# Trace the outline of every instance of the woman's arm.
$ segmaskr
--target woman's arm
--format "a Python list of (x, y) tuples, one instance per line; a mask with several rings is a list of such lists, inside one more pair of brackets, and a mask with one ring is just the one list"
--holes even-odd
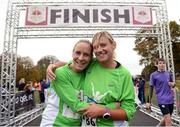
[(56, 76), (54, 73), (54, 70), (59, 67), (63, 66), (68, 62), (59, 61), (57, 62), (52, 64), (48, 64), (50, 65), (48, 66), (46, 71), (47, 77), (47, 78), (51, 80), (55, 80)]
[(114, 120), (127, 120), (127, 116), (125, 111), (124, 110), (120, 108), (116, 109), (110, 109), (104, 106), (96, 104), (90, 104), (90, 106), (86, 108), (79, 110), (79, 112), (84, 112), (83, 115), (86, 115), (91, 118), (102, 117), (107, 113), (109, 114), (109, 118), (113, 119)]
[(132, 119), (133, 116), (136, 110), (135, 109), (135, 97), (133, 85), (132, 80), (130, 74), (125, 74), (123, 81), (123, 83), (122, 90), (118, 92), (123, 94), (118, 95), (120, 96), (119, 100), (120, 106), (121, 107), (117, 109), (115, 108), (113, 109), (106, 106), (103, 106), (91, 104), (90, 107), (83, 109), (84, 114), (90, 117), (100, 117), (104, 116), (104, 115), (107, 111), (109, 115), (110, 113), (110, 118), (114, 120), (128, 120)]
[(72, 82), (69, 78), (70, 75), (67, 75), (64, 71), (59, 68), (55, 72), (56, 76), (56, 79), (52, 81), (52, 86), (56, 93), (60, 98), (60, 99), (64, 101), (63, 102), (71, 108), (73, 112), (78, 112), (76, 111), (80, 108), (83, 108), (89, 106), (89, 104), (83, 101), (82, 101), (78, 98), (79, 90), (76, 90), (73, 86)]
[[(123, 114), (125, 111), (126, 115), (126, 119), (123, 120), (128, 120), (128, 121), (133, 118), (134, 114), (136, 110), (135, 105), (135, 93), (132, 80), (131, 78), (131, 74), (128, 72), (127, 71), (124, 75), (122, 82), (123, 81), (122, 91), (119, 93), (123, 93), (121, 94), (120, 95), (120, 100), (119, 100), (121, 103), (121, 109), (124, 111), (119, 111), (119, 113), (123, 113), (118, 115), (125, 115)], [(123, 118), (125, 118), (124, 116)]]

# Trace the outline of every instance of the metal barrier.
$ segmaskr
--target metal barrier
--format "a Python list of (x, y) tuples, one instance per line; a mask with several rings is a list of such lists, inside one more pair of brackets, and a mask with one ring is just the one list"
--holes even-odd
[[(155, 105), (151, 106), (151, 111), (146, 110), (145, 108), (141, 108), (140, 111), (154, 118), (155, 119), (159, 120), (160, 121), (162, 117), (162, 114), (159, 108), (154, 106)], [(178, 116), (177, 112), (175, 109), (174, 114), (173, 112), (171, 119), (172, 117), (172, 122), (173, 126), (179, 127), (180, 123), (180, 116)]]
[[(13, 120), (11, 120), (11, 122), (7, 125), (6, 126), (6, 127), (11, 126), (23, 126), (35, 119), (41, 115), (45, 106), (44, 104), (41, 104), (37, 105), (35, 109), (29, 111), (21, 115), (20, 115)], [(162, 117), (162, 113), (161, 113), (160, 109), (154, 106), (151, 106), (151, 112), (150, 112), (144, 108), (140, 108), (140, 111), (159, 121), (160, 121)], [(174, 126), (179, 127), (180, 123), (180, 118), (176, 113), (176, 111), (175, 111), (172, 116), (173, 127)]]
[(41, 115), (45, 106), (44, 104), (41, 104), (37, 105), (35, 109), (31, 110), (16, 117), (15, 118), (13, 121), (12, 119), (8, 125), (6, 125), (6, 127), (13, 126), (23, 126), (30, 122), (31, 121), (35, 119)]
[[(36, 108), (35, 108), (20, 115), (19, 115), (13, 119), (11, 119), (10, 123), (7, 125), (5, 126), (23, 126), (35, 119), (41, 115), (45, 106), (45, 104), (38, 104), (37, 103)], [(140, 106), (137, 107), (140, 107), (140, 111), (159, 121), (161, 120), (162, 116), (162, 114), (160, 110), (157, 106), (153, 105), (151, 107), (151, 111), (146, 109), (147, 108), (144, 108)], [(179, 127), (180, 123), (180, 119), (179, 112), (177, 109), (179, 109), (178, 105), (179, 107), (179, 102), (177, 103), (176, 101), (175, 106), (176, 107), (178, 107), (178, 108), (175, 109), (172, 115), (172, 122), (173, 126), (175, 126)], [(18, 94), (20, 95), (16, 96), (16, 102), (18, 102), (18, 99), (19, 101), (21, 96), (22, 97), (24, 98), (21, 100), (26, 100), (27, 96), (26, 98), (24, 94)], [(17, 105), (17, 106), (21, 108), (20, 104), (26, 106), (27, 101), (25, 101), (17, 103)], [(176, 100), (178, 100), (180, 96), (180, 93), (178, 92), (176, 92)], [(30, 100), (31, 102), (31, 97), (32, 96), (28, 97)], [(19, 96), (19, 99), (18, 98)]]

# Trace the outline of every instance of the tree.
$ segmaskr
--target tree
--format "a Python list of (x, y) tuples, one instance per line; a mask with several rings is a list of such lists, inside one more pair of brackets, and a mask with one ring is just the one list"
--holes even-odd
[(156, 65), (155, 67), (153, 63), (152, 63), (148, 65), (144, 68), (143, 69), (141, 73), (141, 75), (144, 75), (144, 78), (147, 80), (149, 80), (150, 74), (156, 70), (157, 70)]
[[(138, 37), (137, 35), (135, 42), (135, 46), (134, 50), (141, 56), (141, 58), (139, 62), (140, 65), (145, 65), (145, 67), (142, 72), (142, 73), (146, 73), (144, 74), (149, 75), (149, 73), (155, 68), (152, 68), (154, 62), (154, 58), (155, 58), (159, 57), (157, 37), (148, 37), (142, 38), (144, 37)], [(180, 27), (175, 21), (171, 21), (169, 25), (170, 27), (170, 31), (172, 44), (173, 54), (175, 70), (175, 72), (180, 72), (180, 41), (178, 40), (180, 37)], [(148, 31), (144, 29), (142, 29), (137, 33), (147, 33)]]
[(176, 74), (177, 74), (179, 73), (180, 75), (180, 25), (178, 25), (175, 21), (171, 21), (169, 25), (170, 25), (170, 30), (171, 38), (173, 53), (174, 65)]
[(34, 65), (34, 64), (31, 58), (29, 57), (24, 57), (18, 56), (17, 59), (17, 63), (16, 78), (16, 83), (18, 83), (21, 78), (25, 78), (25, 80), (26, 82), (31, 81), (36, 82), (34, 81), (39, 81), (41, 78), (41, 76), (37, 67), (35, 66)]
[(134, 50), (138, 53), (139, 56), (140, 54), (141, 58), (139, 62), (140, 65), (144, 65), (143, 64), (146, 66), (151, 64), (152, 63), (153, 63), (155, 57), (158, 57), (158, 52), (157, 48), (158, 48), (157, 38), (155, 37), (150, 37), (142, 38), (144, 37), (139, 37), (137, 38), (136, 38), (135, 42), (135, 46)]
[(54, 63), (54, 62), (58, 61), (57, 57), (50, 55), (46, 56), (45, 56), (40, 59), (37, 64), (37, 67), (40, 73), (41, 77), (41, 79), (47, 78), (46, 77), (46, 70), (48, 66), (50, 63)]

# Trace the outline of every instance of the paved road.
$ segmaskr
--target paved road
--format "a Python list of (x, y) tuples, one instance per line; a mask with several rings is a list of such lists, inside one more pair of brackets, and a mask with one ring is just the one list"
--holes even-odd
[(156, 126), (159, 122), (159, 121), (153, 118), (148, 115), (146, 115), (146, 114), (142, 112), (137, 109), (136, 114), (135, 112), (135, 116), (130, 122), (130, 126)]
[[(155, 119), (145, 114), (137, 109), (136, 114), (135, 112), (135, 117), (129, 122), (130, 124), (130, 126), (156, 126), (158, 123), (159, 122)], [(42, 116), (39, 117), (26, 125), (27, 126), (39, 126), (40, 125), (41, 117)]]

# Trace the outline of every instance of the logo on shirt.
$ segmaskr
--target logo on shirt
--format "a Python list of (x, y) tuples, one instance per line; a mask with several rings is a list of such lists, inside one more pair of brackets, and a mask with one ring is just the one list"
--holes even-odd
[(106, 96), (108, 92), (103, 93), (105, 94), (100, 94), (100, 92), (99, 91), (95, 91), (94, 85), (91, 81), (92, 90), (92, 94), (94, 98), (95, 101), (98, 102), (104, 97)]

